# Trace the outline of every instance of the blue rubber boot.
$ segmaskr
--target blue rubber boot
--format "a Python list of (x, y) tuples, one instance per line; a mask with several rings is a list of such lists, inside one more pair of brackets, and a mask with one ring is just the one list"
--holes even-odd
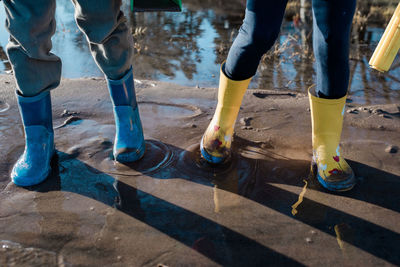
[(110, 94), (113, 106), (116, 128), (116, 133), (113, 150), (114, 159), (119, 162), (124, 163), (136, 161), (143, 157), (145, 150), (145, 145), (142, 126), (140, 119), (138, 107), (136, 100), (132, 69), (120, 80), (113, 80), (107, 79)]
[(33, 97), (24, 97), (17, 94), (17, 99), (24, 128), (25, 136), (25, 149), (23, 154), (14, 166), (11, 175), (12, 181), (19, 186), (30, 186), (38, 184), (46, 179), (50, 171), (50, 161), (55, 151), (54, 144), (54, 135), (52, 121), (51, 99), (50, 92), (47, 91)]

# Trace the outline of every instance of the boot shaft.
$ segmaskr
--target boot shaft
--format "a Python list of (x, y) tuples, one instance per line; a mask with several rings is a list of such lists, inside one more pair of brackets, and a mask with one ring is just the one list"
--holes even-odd
[(338, 145), (340, 141), (341, 134), (345, 107), (346, 98), (347, 96), (337, 99), (327, 99), (319, 98), (313, 95), (309, 91), (309, 97), (311, 113), (312, 129), (312, 140), (314, 148), (322, 144), (332, 143)]
[(137, 106), (136, 95), (134, 85), (132, 67), (128, 72), (128, 73), (119, 80), (115, 80), (107, 79), (108, 87), (110, 94), (111, 100), (114, 106), (130, 106), (135, 109)]
[(53, 133), (52, 113), (50, 92), (47, 91), (33, 97), (26, 97), (22, 96), (17, 93), (17, 99), (19, 107), (20, 113), (24, 127), (25, 128), (31, 126), (43, 126), (47, 129), (49, 133)]

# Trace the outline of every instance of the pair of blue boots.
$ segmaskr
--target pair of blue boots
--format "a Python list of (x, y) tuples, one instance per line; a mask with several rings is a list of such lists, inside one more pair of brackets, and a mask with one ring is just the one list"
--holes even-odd
[[(55, 152), (50, 92), (47, 91), (33, 97), (24, 97), (17, 94), (17, 98), (25, 133), (25, 149), (23, 154), (14, 166), (11, 175), (12, 181), (19, 186), (30, 186), (38, 184), (45, 180), (48, 176), (50, 172), (50, 165), (51, 159)], [(120, 80), (107, 80), (111, 99), (112, 101), (116, 127), (116, 133), (113, 150), (114, 159), (120, 163), (132, 162), (138, 160), (144, 155), (145, 149), (145, 144), (136, 97), (132, 69)]]

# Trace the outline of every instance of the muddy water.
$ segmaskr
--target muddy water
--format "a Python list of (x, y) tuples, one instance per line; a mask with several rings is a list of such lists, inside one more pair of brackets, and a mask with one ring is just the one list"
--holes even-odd
[[(244, 1), (229, 1), (230, 9), (226, 11), (223, 1), (208, 1), (202, 4), (195, 0), (186, 0), (182, 13), (130, 13), (129, 1), (124, 1), (123, 10), (127, 15), (134, 34), (136, 55), (133, 63), (136, 77), (140, 79), (149, 79), (173, 82), (184, 85), (206, 87), (216, 87), (218, 82), (219, 65), (226, 57), (230, 46), (237, 33), (243, 19)], [(303, 92), (315, 81), (314, 61), (311, 51), (310, 26), (312, 21), (306, 21), (302, 26), (294, 27), (289, 14), (285, 20), (276, 46), (262, 60), (257, 74), (251, 84), (251, 88), (286, 89)], [(368, 68), (368, 61), (383, 31), (383, 22), (379, 28), (370, 24), (362, 34), (354, 33), (352, 44), (350, 65), (351, 71), (350, 94), (355, 101), (368, 104), (392, 103), (398, 100), (400, 92), (399, 82), (400, 72), (400, 60), (396, 59), (390, 72), (384, 76)], [(72, 4), (68, 1), (57, 1), (57, 30), (53, 40), (53, 51), (63, 59), (63, 77), (70, 78), (97, 76), (102, 75), (91, 58), (85, 38), (75, 25)], [(0, 30), (0, 73), (10, 69), (4, 51), (8, 36), (6, 31)], [(0, 8), (0, 21), (4, 20), (5, 14), (4, 10)]]

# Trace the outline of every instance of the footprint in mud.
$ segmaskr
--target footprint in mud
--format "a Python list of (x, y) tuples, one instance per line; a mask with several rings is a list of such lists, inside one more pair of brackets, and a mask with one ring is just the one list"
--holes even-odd
[(142, 121), (147, 125), (151, 125), (153, 124), (159, 126), (160, 124), (170, 126), (173, 124), (179, 124), (181, 119), (188, 118), (193, 118), (198, 116), (202, 113), (201, 109), (194, 105), (184, 104), (165, 103), (148, 101), (139, 101), (139, 107)]

